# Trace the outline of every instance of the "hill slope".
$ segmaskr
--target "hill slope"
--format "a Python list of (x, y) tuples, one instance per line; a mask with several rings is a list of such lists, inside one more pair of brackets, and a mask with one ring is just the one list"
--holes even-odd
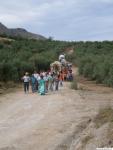
[(23, 38), (36, 39), (41, 39), (42, 40), (47, 39), (43, 36), (38, 34), (31, 33), (26, 30), (22, 28), (20, 28), (10, 29), (5, 26), (1, 23), (0, 24), (0, 35), (6, 34), (4, 35), (15, 37), (19, 36)]

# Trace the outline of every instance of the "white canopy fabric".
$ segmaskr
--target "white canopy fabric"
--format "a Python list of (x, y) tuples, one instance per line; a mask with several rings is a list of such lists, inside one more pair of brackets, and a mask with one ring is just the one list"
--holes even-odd
[(65, 55), (61, 54), (59, 57), (59, 60), (65, 59)]

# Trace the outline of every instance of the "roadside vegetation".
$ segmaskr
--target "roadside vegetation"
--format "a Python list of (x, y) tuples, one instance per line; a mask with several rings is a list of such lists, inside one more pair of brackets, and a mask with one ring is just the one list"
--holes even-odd
[(107, 107), (99, 110), (99, 112), (95, 118), (94, 119), (95, 126), (97, 129), (97, 133), (100, 128), (101, 130), (103, 126), (106, 125), (106, 134), (105, 138), (106, 136), (106, 141), (104, 141), (103, 146), (104, 147), (113, 147), (113, 108), (110, 106)]
[(94, 80), (97, 82), (95, 83), (100, 83), (106, 85), (110, 87), (113, 87), (113, 41), (105, 41), (101, 42), (73, 42), (74, 51), (72, 55), (70, 55), (68, 59), (72, 61), (73, 61), (73, 63), (77, 65), (79, 69), (79, 74), (82, 75), (90, 80)]
[(101, 127), (103, 124), (108, 123), (112, 123), (113, 126), (113, 110), (110, 106), (99, 110), (99, 112), (97, 116), (95, 117), (94, 121), (97, 128)]
[(31, 73), (35, 70), (37, 71), (41, 71), (49, 69), (50, 63), (58, 59), (58, 55), (67, 47), (69, 43), (68, 42), (52, 41), (51, 39), (45, 40), (24, 39), (20, 38), (15, 38), (12, 40), (0, 40), (0, 81), (5, 81), (3, 82), (12, 81), (16, 81), (20, 80), (21, 76), (27, 71), (27, 72)]
[(75, 90), (78, 90), (78, 86), (76, 78), (74, 78), (71, 84), (71, 88)]
[(113, 41), (93, 42), (73, 42), (59, 41), (55, 41), (51, 39), (43, 40), (23, 39), (19, 37), (15, 38), (10, 37), (10, 40), (6, 40), (7, 37), (5, 37), (5, 40), (0, 40), (0, 81), (18, 81), (23, 74), (27, 71), (31, 73), (35, 70), (37, 71), (49, 69), (50, 63), (58, 59), (58, 55), (63, 52), (65, 52), (66, 48), (70, 48), (69, 47), (73, 48), (73, 53), (66, 56), (66, 59), (76, 65), (79, 69), (79, 74), (82, 75), (90, 80), (94, 80), (98, 83), (101, 83), (108, 86), (113, 87)]

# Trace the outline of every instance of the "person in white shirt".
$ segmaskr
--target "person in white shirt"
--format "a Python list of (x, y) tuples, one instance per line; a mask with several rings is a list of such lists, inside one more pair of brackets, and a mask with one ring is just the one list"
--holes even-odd
[(27, 72), (26, 72), (24, 76), (22, 78), (24, 85), (24, 90), (25, 94), (27, 92), (29, 92), (29, 86), (30, 78)]
[(37, 81), (35, 87), (36, 85), (36, 91), (38, 91), (38, 82), (40, 79), (39, 80), (40, 76), (35, 70), (34, 72), (34, 76), (36, 80)]

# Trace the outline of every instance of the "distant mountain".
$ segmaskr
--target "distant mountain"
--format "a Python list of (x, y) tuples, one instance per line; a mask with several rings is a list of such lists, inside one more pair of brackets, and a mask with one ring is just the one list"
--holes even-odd
[(0, 24), (0, 35), (5, 35), (15, 37), (19, 37), (17, 36), (24, 38), (33, 39), (44, 40), (47, 39), (43, 36), (38, 34), (31, 33), (26, 30), (22, 28), (20, 28), (10, 29), (5, 26), (1, 23)]

